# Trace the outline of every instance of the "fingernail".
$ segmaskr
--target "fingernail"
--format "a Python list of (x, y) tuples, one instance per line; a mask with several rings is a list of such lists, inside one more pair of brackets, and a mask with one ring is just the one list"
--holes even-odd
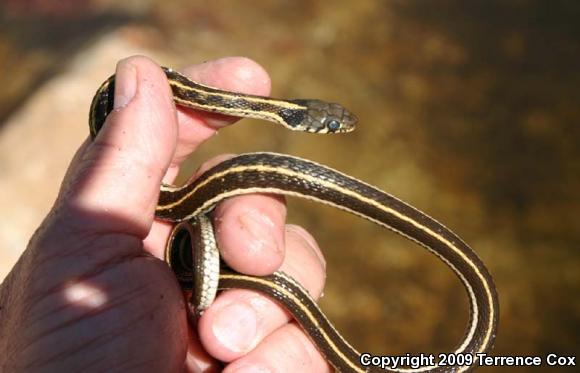
[(275, 225), (271, 219), (266, 215), (255, 210), (251, 210), (239, 216), (239, 222), (241, 223), (243, 230), (247, 232), (250, 237), (250, 248), (254, 251), (261, 251), (264, 249), (269, 249), (277, 252), (281, 251), (281, 243), (278, 242), (275, 232)]
[(118, 109), (127, 106), (136, 94), (137, 86), (137, 72), (135, 66), (126, 60), (122, 60), (117, 64), (115, 80), (115, 88), (114, 109)]
[(311, 250), (317, 256), (319, 260), (322, 264), (324, 269), (326, 269), (326, 261), (322, 252), (320, 248), (316, 242), (304, 229), (300, 227), (295, 225), (290, 224), (286, 226), (286, 231), (291, 232), (300, 238)]
[(257, 335), (257, 316), (255, 311), (251, 306), (241, 303), (233, 303), (222, 308), (215, 317), (212, 329), (213, 334), (221, 343), (225, 347), (234, 352), (239, 352), (244, 353), (252, 349), (256, 344), (255, 340)]

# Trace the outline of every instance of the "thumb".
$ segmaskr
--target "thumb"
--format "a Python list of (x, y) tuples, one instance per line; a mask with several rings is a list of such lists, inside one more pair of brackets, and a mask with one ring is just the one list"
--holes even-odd
[(146, 237), (153, 220), (155, 207), (157, 203), (160, 183), (169, 165), (175, 149), (177, 137), (177, 119), (170, 88), (163, 72), (155, 63), (144, 57), (131, 57), (118, 63), (116, 73), (114, 108), (97, 137), (77, 158), (64, 183), (66, 189), (59, 199), (69, 211), (78, 211), (80, 220), (86, 231), (88, 223), (92, 233), (106, 233), (110, 231), (129, 234), (142, 238)]
[[(115, 107), (95, 141), (80, 149), (67, 174), (60, 195), (53, 209), (31, 240), (27, 249), (0, 288), (0, 352), (9, 351), (8, 360), (12, 367), (31, 367), (30, 356), (34, 356), (33, 366), (40, 370), (56, 371), (109, 370), (113, 367), (147, 367), (152, 371), (177, 371), (183, 364), (187, 339), (183, 300), (173, 274), (165, 264), (144, 252), (142, 240), (147, 234), (152, 223), (161, 179), (170, 162), (176, 143), (176, 116), (166, 78), (158, 66), (144, 57), (134, 57), (120, 62), (117, 67), (115, 94)], [(2, 342), (10, 336), (10, 346)]]

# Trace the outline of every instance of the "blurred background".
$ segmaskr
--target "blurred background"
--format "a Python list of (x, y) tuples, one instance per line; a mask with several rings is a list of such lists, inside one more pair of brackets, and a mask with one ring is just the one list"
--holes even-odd
[[(580, 108), (577, 91), (580, 84), (580, 3), (572, 1), (513, 0), (495, 1), (405, 1), (289, 0), (243, 2), (168, 0), (129, 1), (97, 0), (4, 0), (0, 6), (0, 198), (3, 214), (0, 225), (0, 280), (7, 274), (52, 203), (69, 160), (88, 133), (87, 116), (90, 99), (100, 83), (114, 71), (116, 61), (132, 54), (146, 54), (164, 66), (179, 67), (229, 55), (246, 55), (263, 65), (272, 74), (273, 96), (325, 99), (342, 103), (361, 118), (357, 132), (343, 136), (319, 136), (291, 133), (276, 126), (246, 120), (222, 131), (198, 152), (183, 172), (183, 179), (205, 158), (224, 152), (276, 151), (313, 159), (372, 183), (414, 205), (451, 227), (479, 253), (496, 280), (501, 306), (500, 327), (494, 351), (495, 355), (577, 354), (580, 343), (580, 218)], [(306, 226), (317, 238), (328, 258), (328, 280), (322, 307), (339, 328), (360, 350), (389, 354), (450, 351), (463, 335), (468, 313), (466, 294), (450, 270), (422, 249), (357, 218), (311, 203), (290, 199), (290, 221)], [(485, 368), (489, 371), (505, 371), (514, 369)]]

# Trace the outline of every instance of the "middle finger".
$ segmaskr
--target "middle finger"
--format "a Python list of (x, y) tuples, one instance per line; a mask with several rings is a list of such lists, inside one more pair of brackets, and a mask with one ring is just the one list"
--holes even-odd
[[(239, 289), (234, 289), (220, 294), (213, 304), (202, 316), (199, 323), (199, 335), (205, 348), (211, 355), (220, 360), (229, 362), (246, 354), (256, 346), (268, 335), (287, 324), (293, 317), (279, 304), (265, 296), (254, 291)], [(299, 281), (314, 299), (318, 298), (321, 294), (325, 279), (324, 263), (321, 257), (320, 251), (314, 240), (306, 231), (301, 228), (289, 225), (286, 230), (286, 250), (287, 254), (280, 269)]]

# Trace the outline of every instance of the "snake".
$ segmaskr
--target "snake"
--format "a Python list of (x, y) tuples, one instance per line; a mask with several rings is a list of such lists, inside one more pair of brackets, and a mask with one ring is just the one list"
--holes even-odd
[[(257, 291), (279, 303), (291, 314), (331, 366), (338, 372), (462, 372), (478, 366), (476, 358), (492, 349), (497, 330), (499, 309), (497, 292), (491, 275), (479, 256), (456, 234), (425, 213), (376, 187), (341, 172), (312, 161), (288, 155), (268, 152), (257, 152), (237, 155), (214, 166), (192, 181), (180, 186), (162, 184), (155, 213), (157, 219), (176, 223), (166, 245), (165, 258), (183, 289), (192, 292), (188, 307), (199, 316), (210, 305), (218, 291), (239, 288)], [(435, 255), (457, 275), (467, 293), (469, 301), (469, 318), (464, 337), (451, 354), (474, 357), (473, 364), (467, 364), (458, 358), (455, 364), (443, 365), (438, 362), (417, 368), (380, 367), (376, 364), (363, 364), (362, 355), (341, 335), (305, 289), (288, 274), (278, 271), (266, 276), (253, 276), (236, 272), (220, 261), (210, 216), (215, 206), (224, 199), (251, 193), (271, 193), (307, 199), (341, 209), (395, 232), (425, 248)], [(172, 92), (175, 105), (233, 116), (262, 119), (282, 126), (290, 130), (323, 134), (351, 132), (356, 126), (358, 118), (341, 105), (314, 99), (281, 99), (226, 91), (195, 82), (174, 70), (162, 67)], [(114, 74), (99, 87), (91, 103), (89, 121), (91, 138), (95, 139), (113, 108), (115, 81)]]

